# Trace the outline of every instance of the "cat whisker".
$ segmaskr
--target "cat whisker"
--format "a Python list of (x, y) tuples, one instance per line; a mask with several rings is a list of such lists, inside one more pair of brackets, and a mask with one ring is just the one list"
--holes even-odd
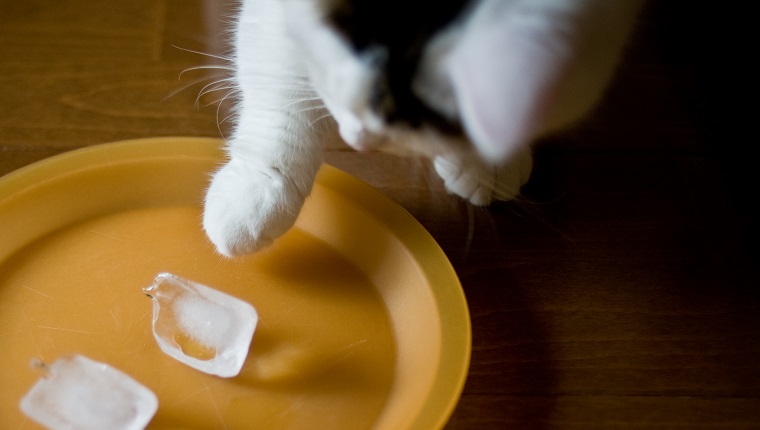
[[(299, 99), (293, 101), (282, 106), (281, 107), (280, 109), (285, 109), (289, 107), (297, 104), (304, 103), (312, 101), (318, 101), (322, 99), (318, 96), (314, 96), (314, 97)], [(308, 110), (312, 108), (310, 108), (305, 109)]]
[(505, 185), (494, 184), (489, 187), (493, 191), (492, 193), (496, 198), (504, 200), (504, 197), (508, 196), (512, 199), (519, 195), (519, 187), (516, 188)]
[(219, 90), (226, 89), (231, 89), (238, 88), (234, 80), (228, 79), (222, 79), (208, 84), (203, 87), (199, 93), (199, 97)]
[(326, 109), (325, 105), (321, 103), (310, 103), (308, 104), (302, 108), (293, 110), (292, 112), (297, 114), (315, 111), (318, 111)]
[(192, 71), (201, 70), (223, 70), (231, 72), (234, 72), (234, 68), (232, 66), (212, 65), (204, 65), (200, 66), (188, 67), (178, 74), (181, 79), (184, 74)]
[(176, 45), (172, 45), (174, 48), (179, 49), (183, 51), (192, 53), (204, 56), (221, 60), (227, 62), (231, 62), (234, 60), (230, 57), (227, 57), (222, 55), (206, 53), (204, 52), (190, 49), (181, 47)]
[(235, 92), (236, 91), (228, 91), (224, 96), (220, 98), (199, 106), (197, 107), (200, 109), (208, 107), (214, 105), (222, 105), (220, 104), (227, 100), (226, 99), (230, 97), (231, 94)]
[[(199, 94), (198, 98), (196, 100), (196, 104), (200, 99), (200, 98), (207, 95), (217, 91), (228, 90), (232, 90), (232, 92), (234, 92), (238, 89), (234, 86), (222, 86), (224, 87), (220, 87), (205, 91)], [(218, 99), (220, 100), (210, 102), (203, 106), (206, 106), (217, 103), (221, 101), (221, 99)]]
[(295, 111), (292, 113), (298, 113), (296, 114), (304, 113), (312, 111), (320, 111), (326, 109), (324, 105), (317, 105), (319, 106), (314, 106)]
[(331, 114), (328, 112), (318, 117), (314, 120), (309, 123), (309, 127), (313, 127), (316, 123), (327, 118), (331, 117)]
[(200, 105), (200, 98), (219, 91), (226, 90), (224, 96), (218, 99), (206, 103), (201, 107), (205, 107), (222, 102), (232, 94), (239, 92), (239, 89), (234, 80), (228, 79), (222, 79), (205, 85), (199, 92), (195, 100), (196, 106)]
[(167, 95), (163, 100), (165, 101), (173, 97), (179, 93), (186, 90), (191, 87), (208, 80), (210, 79), (214, 79), (216, 77), (207, 77), (205, 78), (201, 78), (193, 81), (181, 87)]
[[(218, 79), (219, 75), (214, 76), (209, 76), (200, 78), (193, 81), (173, 91), (164, 98), (164, 102), (165, 101), (183, 91), (184, 91), (193, 86), (201, 83), (205, 81), (213, 79), (217, 79), (216, 81), (204, 86), (204, 89), (211, 85), (224, 81), (233, 81), (233, 79), (231, 78)], [(211, 69), (218, 69), (218, 67), (213, 67), (198, 66), (191, 68), (189, 68), (180, 73), (178, 79), (181, 79), (184, 73), (188, 71), (208, 68)], [(197, 98), (196, 103), (197, 105)]]
[(247, 90), (251, 90), (252, 94), (256, 91), (269, 92), (276, 91), (279, 93), (291, 93), (289, 99), (298, 98), (299, 95), (302, 94), (306, 96), (310, 96), (310, 93), (305, 90), (297, 88), (292, 87), (271, 85), (263, 86), (258, 86), (246, 85), (245, 88)]
[(466, 241), (463, 249), (462, 259), (467, 260), (469, 256), (475, 234), (475, 221), (474, 206), (470, 204), (467, 204), (468, 225)]
[[(309, 81), (299, 73), (294, 73), (283, 72), (278, 74), (266, 74), (262, 73), (256, 74), (256, 80), (262, 82), (266, 81), (266, 86), (286, 83), (290, 85), (296, 85), (292, 88), (297, 88), (311, 91)], [(240, 75), (244, 78), (245, 74)]]
[(222, 99), (218, 103), (216, 112), (216, 116), (217, 128), (221, 136), (224, 136), (224, 132), (223, 132), (221, 127), (222, 123), (234, 115), (234, 114), (226, 116), (221, 122), (220, 119), (220, 113), (222, 105), (227, 98), (236, 91), (228, 91)]
[(233, 114), (228, 115), (219, 121), (219, 124), (222, 124), (226, 122), (231, 119), (235, 118), (237, 115), (233, 113)]
[(237, 88), (233, 79), (222, 79), (210, 83), (201, 88), (196, 99), (196, 103), (198, 103), (199, 99), (204, 96), (208, 94), (212, 93), (216, 91), (228, 89), (233, 89)]

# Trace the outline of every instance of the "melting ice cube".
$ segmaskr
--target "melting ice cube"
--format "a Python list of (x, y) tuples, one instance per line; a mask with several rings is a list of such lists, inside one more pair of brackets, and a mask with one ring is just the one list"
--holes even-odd
[(153, 284), (143, 290), (153, 301), (153, 334), (162, 351), (181, 362), (204, 372), (224, 377), (231, 377), (238, 374), (245, 360), (258, 320), (257, 311), (248, 303), (207, 286), (191, 281), (169, 273), (161, 273), (155, 279)]
[(94, 361), (81, 355), (60, 358), (47, 368), (47, 375), (38, 381), (21, 401), (20, 408), (30, 418), (51, 429), (96, 429), (133, 430), (144, 429), (157, 410), (158, 401), (154, 393), (124, 373), (106, 364)]

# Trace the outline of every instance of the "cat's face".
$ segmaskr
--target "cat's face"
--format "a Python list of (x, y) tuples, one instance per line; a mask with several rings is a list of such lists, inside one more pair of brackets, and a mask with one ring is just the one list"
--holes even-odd
[(597, 103), (610, 79), (641, 0), (610, 2), (606, 0), (445, 0), (422, 2), (412, 9), (402, 0), (371, 1), (363, 0), (287, 0), (286, 6), (289, 31), (302, 50), (312, 83), (339, 125), (341, 135), (347, 143), (358, 149), (386, 147), (399, 140), (407, 140), (402, 146), (413, 146), (412, 151), (430, 155), (454, 149), (476, 153), (487, 162), (501, 163), (536, 137), (564, 127), (583, 117)]
[(437, 3), (434, 13), (418, 8), (408, 11), (400, 1), (376, 2), (339, 0), (311, 1), (288, 1), (289, 30), (304, 53), (311, 81), (338, 123), (342, 139), (357, 149), (379, 148), (389, 150), (421, 152), (431, 155), (445, 147), (447, 151), (454, 147), (465, 148), (469, 146), (461, 124), (456, 99), (449, 78), (442, 73), (446, 68), (445, 62), (460, 29), (457, 24), (463, 15), (465, 1), (457, 0)]

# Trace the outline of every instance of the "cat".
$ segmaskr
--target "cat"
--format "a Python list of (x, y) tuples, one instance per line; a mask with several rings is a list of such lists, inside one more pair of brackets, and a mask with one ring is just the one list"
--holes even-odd
[(538, 138), (570, 126), (587, 115), (597, 105), (612, 78), (645, 0), (446, 0), (416, 3), (414, 8), (399, 0), (242, 0), (232, 32), (234, 81), (236, 85), (235, 127), (227, 143), (228, 160), (213, 176), (205, 198), (203, 227), (220, 254), (230, 257), (252, 253), (265, 247), (293, 226), (323, 161), (323, 141), (336, 131), (348, 145), (359, 150), (378, 150), (429, 158), (448, 191), (478, 205), (514, 198), (531, 175), (531, 143)]

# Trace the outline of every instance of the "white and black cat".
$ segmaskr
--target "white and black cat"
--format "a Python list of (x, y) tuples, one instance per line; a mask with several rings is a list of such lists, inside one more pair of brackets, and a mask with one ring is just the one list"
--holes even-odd
[[(221, 254), (231, 256), (249, 253), (264, 247), (293, 226), (323, 160), (323, 141), (336, 123), (344, 142), (357, 149), (374, 149), (429, 157), (448, 190), (478, 205), (514, 197), (531, 174), (531, 141), (571, 124), (586, 115), (600, 100), (618, 62), (644, 0), (446, 0), (411, 3), (397, 0), (243, 0), (233, 32), (233, 78), (237, 88), (236, 125), (228, 144), (229, 161), (214, 176), (206, 197), (203, 227)], [(330, 113), (336, 122), (321, 120)]]

